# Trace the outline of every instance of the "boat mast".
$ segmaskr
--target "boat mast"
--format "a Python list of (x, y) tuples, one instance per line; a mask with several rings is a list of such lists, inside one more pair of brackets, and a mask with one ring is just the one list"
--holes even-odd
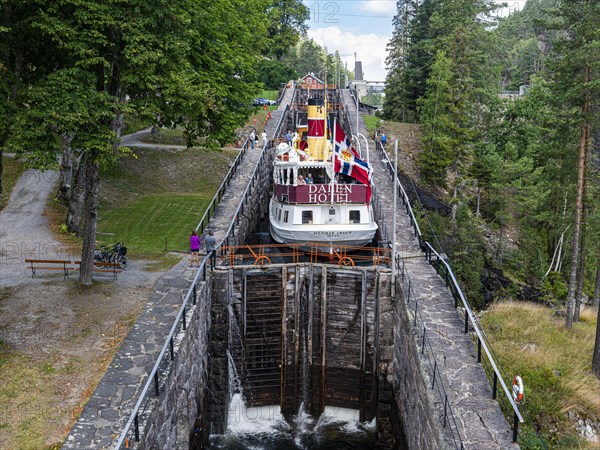
[(337, 117), (334, 117), (333, 138), (333, 142), (331, 156), (331, 160), (330, 160), (332, 167), (331, 173), (332, 175), (330, 181), (331, 200), (331, 204), (335, 203), (334, 202), (334, 188), (335, 172), (334, 157), (336, 141), (336, 137), (335, 137), (337, 126)]

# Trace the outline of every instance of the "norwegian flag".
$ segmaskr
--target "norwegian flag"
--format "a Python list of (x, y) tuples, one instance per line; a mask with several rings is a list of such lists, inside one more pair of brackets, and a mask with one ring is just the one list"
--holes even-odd
[(341, 127), (336, 121), (335, 126), (333, 159), (335, 172), (344, 174), (350, 176), (355, 179), (364, 184), (368, 187), (367, 194), (367, 203), (369, 203), (371, 195), (371, 187), (372, 169), (367, 162), (359, 158), (357, 152), (354, 148)]

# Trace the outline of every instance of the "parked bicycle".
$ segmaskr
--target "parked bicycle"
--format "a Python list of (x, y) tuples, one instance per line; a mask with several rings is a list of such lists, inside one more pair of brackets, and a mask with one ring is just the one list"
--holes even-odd
[(128, 259), (126, 255), (128, 249), (121, 242), (117, 242), (111, 246), (103, 246), (99, 249), (94, 249), (94, 265), (98, 268), (97, 262), (108, 263), (118, 263), (121, 269), (126, 270), (128, 267)]

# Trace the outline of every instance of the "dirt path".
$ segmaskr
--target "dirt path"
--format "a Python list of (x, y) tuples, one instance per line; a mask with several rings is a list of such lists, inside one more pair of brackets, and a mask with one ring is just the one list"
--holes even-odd
[(66, 280), (54, 271), (42, 272), (33, 280), (24, 258), (59, 259), (79, 256), (79, 249), (70, 248), (54, 239), (43, 214), (44, 208), (57, 183), (58, 173), (27, 170), (16, 185), (7, 206), (0, 215), (0, 448), (42, 449), (61, 443), (134, 323), (146, 304), (156, 282), (164, 272), (150, 272), (144, 269), (145, 261), (131, 261), (130, 270), (121, 273), (116, 281), (109, 277), (96, 277), (94, 285), (89, 288), (78, 286), (75, 275)]

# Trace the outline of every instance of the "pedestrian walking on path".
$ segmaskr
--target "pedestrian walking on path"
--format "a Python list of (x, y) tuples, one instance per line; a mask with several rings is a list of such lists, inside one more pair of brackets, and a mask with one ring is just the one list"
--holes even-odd
[(265, 148), (266, 148), (267, 142), (267, 134), (264, 130), (261, 135), (262, 141), (262, 147)]
[(251, 149), (254, 149), (255, 145), (256, 136), (254, 130), (252, 130), (249, 136), (250, 143), (251, 147)]
[(190, 236), (190, 267), (193, 267), (193, 263), (195, 262), (197, 267), (199, 267), (199, 254), (201, 242), (200, 238), (197, 234), (195, 230), (193, 230)]
[(209, 230), (205, 239), (206, 252), (210, 259), (211, 267), (214, 267), (216, 263), (216, 240), (214, 236), (214, 232), (211, 230)]

